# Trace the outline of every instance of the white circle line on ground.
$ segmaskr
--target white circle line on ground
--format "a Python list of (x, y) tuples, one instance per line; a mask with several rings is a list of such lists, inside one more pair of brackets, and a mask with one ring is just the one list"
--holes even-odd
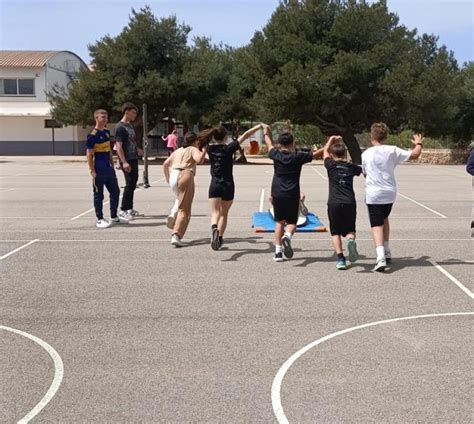
[(53, 361), (55, 370), (53, 381), (45, 395), (33, 409), (17, 422), (19, 424), (26, 424), (32, 419), (47, 405), (57, 392), (63, 379), (64, 369), (62, 360), (60, 356), (54, 348), (46, 342), (35, 336), (20, 330), (0, 325), (0, 330), (5, 330), (22, 336), (31, 340), (47, 351)]
[(284, 412), (281, 400), (281, 385), (286, 373), (293, 364), (297, 360), (305, 353), (316, 346), (328, 340), (350, 332), (374, 326), (396, 322), (416, 319), (440, 317), (474, 315), (474, 312), (459, 312), (455, 313), (451, 313), (431, 314), (403, 317), (373, 322), (345, 329), (325, 336), (305, 346), (292, 355), (281, 367), (277, 373), (272, 384), (271, 397), (273, 410), (278, 422), (281, 424), (288, 424), (289, 422)]

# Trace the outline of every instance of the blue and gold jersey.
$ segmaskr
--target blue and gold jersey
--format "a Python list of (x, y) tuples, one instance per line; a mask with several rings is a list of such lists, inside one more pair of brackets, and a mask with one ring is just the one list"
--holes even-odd
[(110, 153), (111, 149), (110, 142), (110, 131), (106, 129), (100, 130), (94, 129), (88, 134), (87, 139), (86, 148), (93, 151), (94, 155), (95, 169), (97, 173), (107, 173), (114, 172), (113, 168), (110, 162)]

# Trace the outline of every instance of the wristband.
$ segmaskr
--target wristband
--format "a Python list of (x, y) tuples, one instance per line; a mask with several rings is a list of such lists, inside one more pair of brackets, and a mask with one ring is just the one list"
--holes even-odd
[(423, 146), (423, 144), (421, 143), (416, 143), (417, 147), (419, 144), (419, 146)]

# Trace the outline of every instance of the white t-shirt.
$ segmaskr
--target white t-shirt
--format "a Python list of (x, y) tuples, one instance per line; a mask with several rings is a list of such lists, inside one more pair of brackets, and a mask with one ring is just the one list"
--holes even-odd
[(409, 160), (411, 156), (411, 151), (401, 149), (395, 146), (389, 145), (381, 145), (379, 146), (374, 146), (366, 150), (362, 155), (362, 168), (365, 176), (366, 200), (366, 204), (392, 204), (396, 201), (397, 187), (394, 171), (398, 164)]

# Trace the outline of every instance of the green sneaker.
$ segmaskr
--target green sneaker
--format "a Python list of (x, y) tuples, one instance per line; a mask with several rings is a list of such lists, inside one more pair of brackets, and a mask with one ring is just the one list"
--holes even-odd
[(342, 258), (337, 260), (336, 266), (338, 270), (346, 270), (347, 268), (346, 264), (346, 260)]
[(351, 263), (352, 263), (356, 262), (359, 258), (359, 254), (358, 254), (356, 241), (352, 239), (349, 239), (347, 244), (347, 248), (349, 253), (348, 258)]

